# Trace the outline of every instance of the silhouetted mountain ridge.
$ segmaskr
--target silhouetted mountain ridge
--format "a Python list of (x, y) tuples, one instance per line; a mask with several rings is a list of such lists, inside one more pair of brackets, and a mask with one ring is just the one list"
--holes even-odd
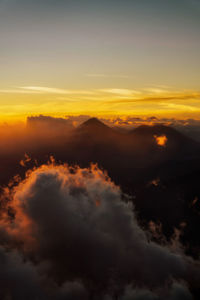
[[(122, 190), (129, 194), (135, 196), (133, 201), (139, 216), (143, 220), (147, 222), (151, 220), (161, 222), (164, 228), (164, 232), (169, 236), (173, 233), (173, 228), (178, 227), (181, 222), (187, 222), (188, 226), (185, 243), (191, 240), (194, 246), (192, 250), (194, 254), (198, 253), (199, 242), (196, 239), (196, 228), (200, 229), (200, 223), (199, 216), (200, 212), (198, 204), (193, 208), (192, 204), (195, 198), (200, 199), (200, 190), (199, 186), (200, 178), (200, 144), (181, 133), (172, 127), (161, 124), (156, 124), (152, 126), (144, 125), (138, 127), (128, 132), (119, 131), (115, 128), (111, 128), (96, 118), (91, 118), (76, 128), (74, 128), (70, 131), (63, 129), (59, 131), (59, 135), (55, 134), (50, 135), (51, 129), (47, 133), (41, 130), (41, 134), (37, 131), (33, 131), (32, 135), (27, 134), (23, 139), (17, 141), (16, 146), (2, 154), (0, 158), (1, 168), (0, 181), (1, 185), (7, 184), (14, 175), (19, 174), (23, 179), (26, 170), (35, 165), (35, 160), (39, 165), (47, 162), (51, 154), (59, 162), (86, 167), (92, 163), (96, 163), (105, 170), (115, 183), (121, 186)], [(167, 142), (164, 146), (158, 145), (155, 136), (166, 135)], [(26, 152), (31, 159), (25, 162), (26, 168), (18, 163)]]
[[(155, 155), (162, 160), (170, 157), (170, 159), (175, 159), (188, 156), (192, 156), (198, 154), (197, 152), (200, 151), (200, 144), (192, 139), (186, 136), (172, 127), (161, 124), (149, 125), (142, 125), (128, 132), (119, 131), (106, 125), (102, 122), (96, 118), (91, 118), (85, 122), (80, 125), (77, 129), (80, 138), (84, 136), (85, 144), (87, 143), (87, 138), (90, 138), (90, 146), (91, 144), (91, 138), (95, 145), (95, 143), (103, 145), (111, 148), (113, 152), (113, 155), (119, 150), (134, 156), (135, 155), (143, 156), (145, 160), (151, 160), (151, 156), (154, 161)], [(166, 144), (162, 147), (157, 144), (156, 137), (160, 136), (166, 136)], [(109, 150), (104, 148), (102, 151), (105, 152)], [(80, 141), (84, 143), (83, 139)]]
[(114, 130), (99, 120), (100, 119), (95, 118), (91, 118), (81, 124), (77, 129), (78, 132), (83, 134), (87, 135), (87, 134), (95, 136), (95, 139), (97, 134), (99, 135), (99, 138), (106, 135), (106, 136), (115, 132), (115, 130)]
[(81, 124), (80, 126), (83, 127), (95, 127), (108, 128), (108, 126), (106, 125), (97, 118), (91, 118)]

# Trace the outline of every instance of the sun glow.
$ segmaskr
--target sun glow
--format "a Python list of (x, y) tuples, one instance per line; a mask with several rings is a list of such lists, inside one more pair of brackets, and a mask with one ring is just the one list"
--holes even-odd
[(168, 88), (147, 88), (129, 89), (109, 88), (99, 89), (95, 88), (83, 89), (71, 89), (50, 87), (38, 86), (30, 86), (32, 85), (9, 89), (0, 89), (0, 121), (12, 122), (15, 121), (25, 121), (27, 116), (41, 114), (56, 117), (64, 117), (70, 114), (77, 115), (84, 114), (101, 117), (108, 116), (127, 116), (131, 115), (140, 116), (161, 116), (168, 117), (174, 115), (176, 118), (195, 117), (200, 113), (199, 99), (200, 101), (200, 91), (194, 91), (176, 90)]

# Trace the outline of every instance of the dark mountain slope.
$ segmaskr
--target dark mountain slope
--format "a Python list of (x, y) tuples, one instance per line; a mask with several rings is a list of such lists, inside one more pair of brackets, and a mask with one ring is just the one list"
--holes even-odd
[[(198, 143), (180, 133), (176, 130), (167, 126), (162, 125), (148, 126), (141, 126), (130, 132), (120, 132), (105, 125), (97, 119), (93, 118), (84, 123), (80, 126), (69, 133), (61, 132), (57, 135), (47, 136), (32, 132), (31, 141), (29, 136), (18, 142), (11, 152), (2, 153), (0, 156), (1, 170), (0, 178), (1, 184), (6, 184), (14, 175), (19, 174), (23, 177), (26, 170), (34, 165), (35, 158), (38, 164), (46, 163), (50, 155), (54, 156), (56, 160), (62, 163), (77, 164), (81, 166), (88, 166), (91, 162), (100, 164), (98, 165), (108, 171), (109, 176), (126, 192), (134, 196), (134, 204), (138, 213), (139, 218), (147, 224), (151, 220), (162, 223), (166, 235), (171, 236), (174, 227), (178, 227), (181, 222), (187, 222), (187, 238), (185, 238), (185, 243), (192, 237), (191, 245), (195, 240), (196, 253), (200, 244), (196, 238), (195, 234), (195, 230), (200, 229), (199, 212), (197, 203), (194, 208), (191, 204), (196, 196), (200, 199), (200, 147)], [(24, 167), (19, 165), (19, 161), (23, 158), (25, 152), (33, 159)], [(158, 145), (155, 136), (161, 136), (166, 135), (167, 143), (163, 146)]]

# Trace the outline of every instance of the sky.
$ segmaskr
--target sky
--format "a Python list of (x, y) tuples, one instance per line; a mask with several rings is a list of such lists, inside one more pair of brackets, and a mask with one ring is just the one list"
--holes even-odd
[(71, 114), (86, 114), (98, 116), (147, 115), (183, 118), (200, 118), (200, 88), (199, 84), (200, 62), (199, 56), (200, 50), (200, 0), (192, 0), (83, 0), (0, 0), (0, 121), (9, 121), (24, 120), (27, 116), (41, 114), (61, 117)]

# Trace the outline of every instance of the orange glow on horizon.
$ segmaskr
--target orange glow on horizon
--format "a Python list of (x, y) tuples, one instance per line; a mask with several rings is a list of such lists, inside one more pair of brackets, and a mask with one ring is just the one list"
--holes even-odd
[(28, 116), (45, 115), (64, 118), (67, 115), (88, 115), (92, 117), (105, 117), (110, 118), (114, 116), (135, 116), (175, 117), (176, 119), (195, 118), (199, 118), (200, 110), (199, 102), (200, 98), (200, 90), (192, 90), (176, 89), (168, 87), (164, 88), (139, 88), (135, 89), (127, 88), (89, 88), (84, 90), (80, 89), (71, 89), (50, 87), (34, 86), (25, 86), (12, 89), (0, 88), (0, 123), (6, 122), (11, 123), (20, 122), (24, 122)]

